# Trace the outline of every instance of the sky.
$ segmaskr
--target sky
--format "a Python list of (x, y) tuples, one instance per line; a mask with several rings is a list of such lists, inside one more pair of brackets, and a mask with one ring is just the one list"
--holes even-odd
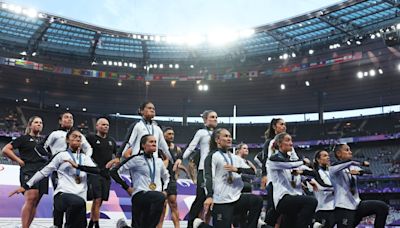
[(342, 2), (342, 0), (237, 0), (67, 0), (4, 0), (4, 2), (16, 4), (24, 7), (33, 8), (40, 12), (44, 12), (87, 23), (105, 28), (132, 33), (167, 35), (204, 35), (217, 32), (222, 30), (235, 31), (252, 28), (300, 15), (328, 6)]

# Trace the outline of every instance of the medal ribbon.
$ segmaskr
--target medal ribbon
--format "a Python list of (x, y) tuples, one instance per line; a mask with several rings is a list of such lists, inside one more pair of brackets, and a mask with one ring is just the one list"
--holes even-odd
[[(77, 163), (76, 160), (73, 155), (70, 149), (67, 150), (67, 151), (75, 163)], [(78, 165), (81, 165), (81, 153), (79, 153), (78, 161)], [(80, 170), (78, 169), (76, 169), (76, 176), (80, 177), (79, 176), (80, 174)]]
[(153, 166), (153, 170), (152, 170), (147, 158), (145, 156), (145, 160), (148, 166), (149, 170), (150, 177), (151, 179), (151, 183), (156, 183), (154, 182), (155, 178), (155, 171), (156, 173), (155, 160), (153, 156), (152, 155)]
[(154, 126), (155, 125), (151, 124), (151, 131), (152, 129), (151, 133), (150, 130), (147, 125), (145, 120), (143, 118), (142, 121), (147, 130), (150, 135), (154, 135)]
[[(228, 152), (227, 152), (230, 162), (230, 164), (228, 160), (229, 159), (227, 159), (222, 151), (219, 151), (220, 153), (223, 157), (225, 161), (228, 165), (233, 165), (233, 162), (231, 154)], [(231, 176), (232, 176), (232, 172), (228, 172), (228, 175)]]

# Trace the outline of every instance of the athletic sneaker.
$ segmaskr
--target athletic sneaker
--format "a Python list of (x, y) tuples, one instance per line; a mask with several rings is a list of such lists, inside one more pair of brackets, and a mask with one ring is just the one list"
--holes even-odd
[(318, 222), (316, 222), (313, 224), (313, 228), (322, 228), (323, 226), (324, 225)]
[(116, 226), (116, 228), (130, 228), (130, 226), (128, 226), (125, 220), (123, 219), (125, 218), (121, 218), (117, 221)]
[(199, 218), (196, 218), (193, 222), (193, 228), (198, 228), (203, 222), (203, 220)]

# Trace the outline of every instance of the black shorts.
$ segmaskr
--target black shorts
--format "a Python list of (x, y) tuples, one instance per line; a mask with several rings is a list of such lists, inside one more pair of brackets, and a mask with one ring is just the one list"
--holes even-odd
[(99, 175), (88, 175), (88, 185), (87, 200), (91, 200), (100, 198), (104, 201), (108, 201), (109, 195), (110, 190), (111, 180)]
[[(24, 186), (32, 177), (32, 176), (44, 166), (44, 162), (43, 164), (39, 163), (35, 163), (33, 164), (25, 164), (25, 166), (20, 169), (20, 182), (21, 186)], [(40, 181), (32, 186), (30, 189), (38, 189), (40, 195), (47, 194), (48, 194), (49, 180), (49, 178), (45, 177)]]
[(176, 180), (171, 180), (168, 185), (166, 191), (168, 196), (173, 195), (177, 195), (177, 184)]

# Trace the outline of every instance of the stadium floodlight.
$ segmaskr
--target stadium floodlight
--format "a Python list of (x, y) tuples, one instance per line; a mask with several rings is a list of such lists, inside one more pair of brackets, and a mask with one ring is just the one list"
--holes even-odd
[(396, 30), (397, 28), (399, 31), (400, 27), (400, 23), (399, 22), (396, 26)]
[(149, 36), (149, 40), (153, 41), (154, 40), (154, 36)]
[(118, 64), (119, 63), (115, 61), (114, 64), (114, 66), (117, 66)]
[(203, 91), (203, 85), (199, 84), (201, 85), (198, 85), (198, 89), (199, 91)]
[(203, 85), (203, 89), (204, 91), (208, 91), (209, 88), (208, 85)]
[(37, 52), (34, 52), (31, 54), (34, 58), (37, 54)]
[(131, 63), (128, 64), (129, 67), (133, 67), (133, 64)]
[(242, 38), (247, 38), (252, 36), (255, 32), (255, 30), (253, 29), (247, 29), (239, 31), (239, 37)]
[(162, 69), (163, 69), (163, 64), (159, 64), (159, 68)]
[(349, 45), (351, 45), (351, 41), (349, 39), (346, 43)]
[(194, 65), (190, 65), (190, 68), (193, 69), (194, 67)]
[(223, 45), (234, 41), (238, 39), (238, 33), (233, 32), (229, 31), (218, 31), (220, 32), (211, 33), (207, 35), (207, 39), (210, 44), (215, 45)]
[(206, 37), (203, 35), (196, 34), (193, 34), (189, 35), (183, 38), (183, 41), (180, 42), (183, 42), (190, 46), (194, 46), (204, 43), (206, 41)]
[(287, 58), (288, 60), (289, 55), (286, 53), (284, 53), (282, 57), (282, 58), (286, 60)]
[(272, 57), (268, 57), (268, 61), (271, 61), (272, 59)]
[(120, 79), (117, 84), (120, 88), (122, 85), (122, 81)]
[(357, 77), (361, 79), (363, 78), (363, 72), (359, 71), (357, 74)]
[(25, 56), (27, 55), (27, 52), (25, 51), (23, 51), (19, 54)]
[(84, 84), (87, 85), (89, 84), (89, 81), (88, 80), (84, 80)]
[(378, 72), (379, 74), (383, 74), (383, 72), (382, 68), (378, 68)]
[(154, 38), (154, 39), (156, 42), (160, 42), (161, 41), (161, 37), (158, 35), (157, 34)]
[(375, 34), (371, 34), (370, 37), (371, 39), (375, 39), (376, 35), (375, 37)]
[(158, 66), (159, 65), (155, 64), (154, 63), (153, 68), (158, 68)]
[(381, 36), (380, 32), (378, 32), (374, 35), (376, 35), (376, 37), (380, 38)]
[(35, 18), (38, 17), (38, 12), (34, 9), (23, 9), (22, 12), (23, 14), (31, 18)]
[(305, 81), (305, 84), (307, 87), (310, 86), (310, 82), (309, 81)]
[(2, 5), (2, 9), (8, 9), (8, 4), (6, 3), (2, 3), (1, 7)]
[(197, 80), (196, 83), (196, 84), (200, 84), (201, 82), (201, 80)]
[(112, 66), (113, 62), (112, 61), (108, 61), (108, 65)]
[(179, 69), (179, 64), (175, 64), (175, 69)]
[(334, 47), (334, 45), (329, 45), (329, 49), (333, 49)]
[(173, 68), (173, 64), (169, 64), (169, 68)]
[(356, 43), (357, 45), (361, 45), (361, 41), (359, 40), (357, 40)]
[(57, 108), (60, 106), (57, 102), (55, 105), (56, 109)]
[(285, 90), (286, 87), (285, 84), (281, 84), (280, 87), (281, 90)]
[(171, 82), (171, 86), (174, 87), (176, 84), (176, 80), (172, 80)]
[(369, 72), (369, 74), (372, 78), (373, 77), (376, 75), (376, 71), (373, 69), (372, 68)]
[(28, 102), (28, 99), (26, 98), (23, 99), (24, 102)]
[(310, 48), (309, 53), (311, 56), (314, 52), (314, 50), (312, 49), (311, 50)]
[(137, 37), (136, 33), (135, 35), (134, 33), (132, 36), (133, 39), (136, 39)]
[(82, 107), (82, 111), (85, 112), (88, 110), (84, 107), (83, 109)]
[(17, 14), (21, 14), (22, 10), (23, 9), (19, 6), (14, 5), (10, 4), (8, 7), (9, 10)]
[(184, 44), (185, 42), (185, 38), (182, 36), (168, 36), (165, 38), (167, 43), (174, 44)]
[(38, 18), (47, 18), (47, 15), (43, 13), (38, 13)]
[(118, 63), (119, 68), (120, 67), (122, 66), (122, 62), (120, 60)]
[(367, 71), (363, 73), (363, 76), (366, 77), (368, 76), (368, 72)]
[(134, 63), (132, 67), (135, 68), (138, 66), (135, 64)]
[(281, 55), (280, 54), (279, 59), (283, 59), (283, 56)]
[(127, 67), (128, 65), (129, 64), (125, 62), (123, 63), (124, 67)]
[(291, 55), (294, 59), (296, 57), (296, 53), (293, 52)]
[(150, 84), (150, 81), (146, 81), (145, 84), (147, 86), (151, 85)]
[(148, 38), (147, 34), (146, 36), (145, 34), (143, 37), (144, 40), (147, 40)]

